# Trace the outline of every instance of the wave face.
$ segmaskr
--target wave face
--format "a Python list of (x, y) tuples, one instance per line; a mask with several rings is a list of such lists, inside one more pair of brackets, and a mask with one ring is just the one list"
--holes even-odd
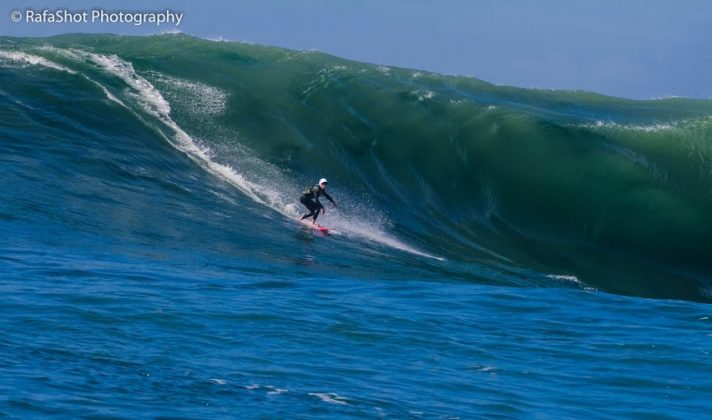
[[(712, 101), (673, 98), (638, 102), (583, 92), (544, 91), (497, 86), (474, 79), (352, 62), (316, 52), (299, 52), (254, 45), (201, 40), (178, 34), (138, 38), (106, 35), (71, 35), (44, 39), (0, 39), (1, 165), (5, 181), (0, 218), (17, 240), (32, 244), (41, 233), (69, 246), (79, 246), (89, 237), (103, 237), (108, 247), (131, 243), (190, 253), (195, 250), (229, 255), (255, 271), (269, 262), (294, 275), (302, 274), (304, 246), (320, 256), (317, 273), (325, 276), (448, 279), (500, 285), (581, 287), (646, 297), (712, 301)], [(301, 189), (325, 175), (341, 208), (322, 219), (340, 234), (332, 241), (311, 241), (289, 220), (301, 212), (296, 199)]]

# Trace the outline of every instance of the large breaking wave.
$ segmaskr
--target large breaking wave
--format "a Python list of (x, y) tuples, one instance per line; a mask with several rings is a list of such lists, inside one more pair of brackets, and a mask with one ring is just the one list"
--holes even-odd
[[(72, 170), (135, 190), (146, 177), (170, 182), (175, 167), (161, 163), (169, 155), (187, 159), (186, 167), (237, 190), (249, 206), (233, 202), (248, 220), (256, 211), (276, 220), (288, 220), (300, 213), (296, 198), (303, 187), (327, 175), (343, 210), (327, 214), (328, 220), (342, 237), (331, 246), (347, 243), (373, 244), (385, 250), (382, 270), (389, 271), (389, 261), (405, 258), (423, 259), (425, 265), (451, 265), (441, 271), (443, 277), (474, 278), (509, 284), (558, 284), (562, 282), (632, 295), (711, 300), (712, 264), (712, 102), (679, 98), (634, 101), (581, 92), (548, 91), (496, 86), (474, 79), (352, 62), (316, 52), (302, 52), (237, 43), (205, 41), (182, 35), (139, 37), (74, 35), (43, 39), (0, 39), (0, 100), (6, 111), (0, 118), (5, 172), (49, 179), (67, 151), (72, 149)], [(24, 199), (19, 188), (5, 191), (4, 218), (43, 223), (24, 207), (11, 205)], [(107, 223), (106, 212), (88, 212), (81, 217), (86, 225)], [(209, 180), (192, 184), (173, 182), (176, 190), (211, 189)], [(125, 149), (99, 161), (92, 158), (95, 149), (105, 153), (123, 140)], [(61, 203), (73, 184), (62, 181), (52, 192)], [(132, 147), (121, 137), (140, 132), (149, 140)], [(52, 220), (65, 220), (72, 206), (57, 206)], [(268, 231), (249, 240), (252, 247), (273, 240)], [(186, 200), (189, 212), (203, 212), (199, 200)], [(144, 168), (122, 178), (121, 166)], [(127, 227), (117, 223), (103, 232), (110, 235)], [(88, 142), (80, 148), (69, 148), (73, 138)], [(135, 202), (129, 207), (140, 217), (142, 206)], [(98, 199), (88, 194), (83, 207)]]

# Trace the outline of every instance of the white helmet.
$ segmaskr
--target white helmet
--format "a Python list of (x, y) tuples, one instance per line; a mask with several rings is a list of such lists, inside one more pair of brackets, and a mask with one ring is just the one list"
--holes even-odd
[(319, 182), (319, 185), (324, 184), (328, 184), (328, 182), (326, 178), (321, 178)]

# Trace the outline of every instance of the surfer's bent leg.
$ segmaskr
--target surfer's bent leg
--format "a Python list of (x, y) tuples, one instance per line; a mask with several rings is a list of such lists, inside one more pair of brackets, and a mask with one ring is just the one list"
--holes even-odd
[(321, 208), (323, 208), (323, 206), (318, 203), (315, 203), (316, 208), (315, 209), (313, 212), (314, 214), (313, 218), (313, 222), (316, 223), (317, 218), (320, 212)]
[(304, 197), (302, 197), (301, 199), (300, 197), (300, 202), (307, 207), (310, 211), (310, 212), (306, 214), (301, 217), (301, 220), (305, 219), (311, 216), (314, 216), (314, 220), (316, 220), (316, 215), (318, 215), (319, 206), (315, 202), (308, 198)]

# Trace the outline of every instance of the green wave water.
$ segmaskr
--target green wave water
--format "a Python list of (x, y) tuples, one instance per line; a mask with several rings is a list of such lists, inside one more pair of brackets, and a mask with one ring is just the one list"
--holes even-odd
[(418, 255), (460, 263), (543, 272), (553, 281), (570, 280), (597, 289), (636, 296), (711, 300), (712, 260), (709, 256), (712, 242), (712, 101), (677, 98), (635, 101), (583, 92), (536, 90), (493, 85), (476, 79), (353, 62), (314, 51), (296, 51), (239, 43), (206, 41), (179, 34), (136, 38), (111, 35), (67, 35), (43, 39), (0, 38), (0, 61), (54, 69), (78, 80), (70, 96), (93, 90), (155, 130), (206, 171), (227, 180), (274, 215), (294, 216), (300, 211), (295, 202), (300, 189), (322, 176), (329, 177), (343, 207), (342, 230)]

